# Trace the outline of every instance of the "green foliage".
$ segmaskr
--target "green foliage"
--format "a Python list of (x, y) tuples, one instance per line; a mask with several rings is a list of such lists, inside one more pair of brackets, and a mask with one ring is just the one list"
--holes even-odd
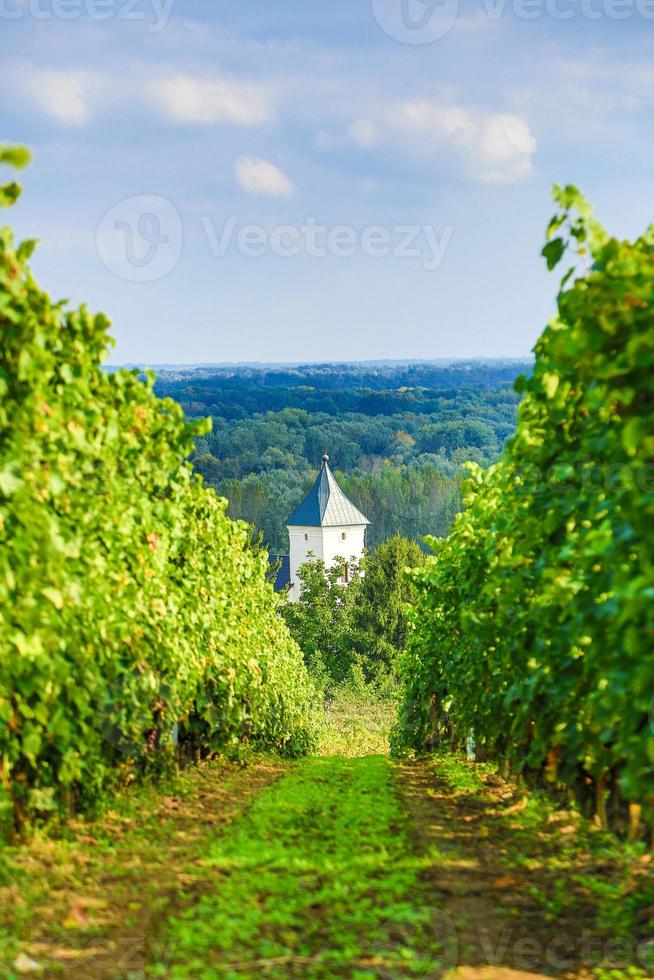
[(326, 692), (332, 684), (356, 684), (359, 677), (361, 695), (372, 696), (373, 691), (367, 687), (373, 683), (377, 692), (392, 696), (396, 686), (393, 682), (397, 658), (404, 648), (407, 637), (407, 604), (409, 597), (409, 585), (405, 572), (423, 564), (424, 556), (416, 543), (397, 535), (378, 547), (374, 554), (365, 556), (360, 566), (349, 562), (340, 559), (327, 570), (322, 560), (310, 560), (299, 568), (301, 590), (297, 601), (284, 603), (282, 611), (292, 635), (300, 646), (318, 686)]
[(151, 376), (144, 383), (133, 373), (100, 369), (108, 345), (107, 318), (55, 304), (39, 289), (25, 264), (33, 243), (15, 248), (9, 228), (0, 230), (0, 553), (0, 774), (18, 825), (35, 813), (92, 802), (113, 778), (117, 762), (140, 763), (170, 753), (177, 732), (181, 748), (194, 753), (229, 747), (243, 741), (296, 754), (311, 747), (313, 691), (299, 651), (278, 615), (271, 586), (266, 582), (267, 556), (248, 547), (248, 529), (225, 516), (226, 502), (204, 487), (185, 461), (206, 423), (186, 424), (176, 402), (155, 398)]
[(355, 615), (356, 646), (363, 658), (370, 678), (377, 676), (382, 672), (394, 673), (398, 656), (405, 648), (408, 634), (407, 605), (411, 596), (407, 570), (421, 567), (424, 563), (424, 556), (418, 544), (399, 535), (394, 535), (378, 547), (374, 554), (365, 560), (365, 576), (359, 586), (360, 594), (354, 607)]
[(654, 368), (654, 230), (632, 243), (610, 238), (596, 223), (578, 190), (569, 187), (554, 193), (562, 209), (549, 226), (548, 239), (564, 243), (545, 252), (551, 266), (573, 245), (580, 272), (567, 271), (558, 300), (558, 314), (537, 343), (534, 375), (519, 380), (518, 390), (525, 392), (516, 433), (500, 462), (485, 471), (472, 465), (465, 493), (466, 506), (445, 542), (432, 541), (436, 553), (414, 577), (417, 594), (413, 638), (404, 663), (405, 693), (395, 745), (420, 749), (441, 740), (461, 745), (473, 729), (481, 754), (499, 758), (535, 778), (566, 786), (617, 828), (626, 829), (629, 802), (632, 827), (640, 805), (649, 824), (654, 823), (654, 733), (652, 716), (654, 612), (654, 399), (651, 391)]
[[(6, 165), (16, 169), (23, 168), (29, 162), (30, 156), (29, 152), (26, 148), (22, 147), (9, 146), (0, 144), (0, 165)], [(14, 181), (0, 186), (0, 207), (13, 205), (21, 194), (21, 186)]]
[(355, 661), (354, 613), (361, 589), (361, 579), (358, 568), (350, 561), (347, 584), (345, 580), (346, 560), (338, 560), (327, 570), (322, 559), (312, 559), (300, 566), (299, 573), (301, 588), (298, 600), (294, 602), (286, 601), (281, 608), (290, 632), (304, 653), (306, 663), (315, 671), (321, 672), (323, 668), (330, 681), (341, 682), (347, 678)]

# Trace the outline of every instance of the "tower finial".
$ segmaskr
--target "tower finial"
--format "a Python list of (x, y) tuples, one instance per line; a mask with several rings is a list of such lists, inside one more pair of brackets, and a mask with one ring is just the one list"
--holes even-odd
[(325, 451), (322, 456), (322, 461), (324, 464), (328, 463), (330, 458), (328, 454)]

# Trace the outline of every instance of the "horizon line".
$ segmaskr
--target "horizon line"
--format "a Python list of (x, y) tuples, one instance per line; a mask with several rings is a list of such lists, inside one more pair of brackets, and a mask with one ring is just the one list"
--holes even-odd
[(434, 365), (447, 366), (474, 363), (486, 364), (530, 362), (535, 356), (531, 353), (526, 355), (511, 355), (429, 358), (388, 358), (332, 360), (321, 359), (313, 361), (307, 360), (255, 361), (183, 362), (128, 361), (117, 363), (106, 363), (103, 367), (116, 369), (135, 368), (169, 368), (184, 369), (217, 368), (223, 369), (236, 368), (296, 368), (328, 366), (397, 366)]

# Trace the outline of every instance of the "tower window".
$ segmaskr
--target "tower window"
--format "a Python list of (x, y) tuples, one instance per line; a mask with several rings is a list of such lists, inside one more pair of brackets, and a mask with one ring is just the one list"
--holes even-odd
[(341, 538), (342, 540), (346, 540), (347, 536), (347, 534), (346, 532), (342, 532), (341, 534)]
[(308, 541), (308, 533), (305, 533), (304, 536), (305, 541)]

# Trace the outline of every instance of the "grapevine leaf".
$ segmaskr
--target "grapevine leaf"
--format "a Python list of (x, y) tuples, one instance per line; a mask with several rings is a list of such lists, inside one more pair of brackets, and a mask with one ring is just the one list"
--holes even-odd
[(561, 237), (550, 240), (544, 247), (541, 253), (546, 260), (548, 270), (551, 271), (559, 262), (565, 253), (566, 247), (565, 241)]
[(19, 146), (10, 146), (0, 145), (0, 164), (5, 164), (18, 169), (24, 168), (29, 162), (31, 158), (31, 154), (27, 148)]

